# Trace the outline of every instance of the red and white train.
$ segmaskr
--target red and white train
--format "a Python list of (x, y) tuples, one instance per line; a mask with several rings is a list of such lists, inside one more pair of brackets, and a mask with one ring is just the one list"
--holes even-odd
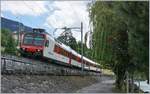
[[(32, 30), (36, 32), (33, 32), (23, 34), (20, 46), (20, 49), (22, 54), (29, 53), (29, 54), (41, 56), (47, 59), (52, 60), (58, 63), (58, 62), (62, 64), (70, 66), (74, 66), (80, 68), (82, 67), (81, 60), (81, 55), (79, 54), (68, 46), (64, 45), (64, 44), (57, 41), (48, 34), (41, 32), (37, 32), (38, 31), (42, 31), (42, 29), (34, 29)], [(99, 64), (83, 56), (84, 70), (94, 71), (96, 72), (100, 72)]]

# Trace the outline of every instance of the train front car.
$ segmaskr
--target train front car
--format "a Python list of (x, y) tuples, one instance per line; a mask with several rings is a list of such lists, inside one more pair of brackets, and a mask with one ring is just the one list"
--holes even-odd
[(24, 55), (33, 56), (37, 57), (38, 56), (42, 56), (45, 42), (46, 42), (46, 35), (41, 33), (42, 32), (30, 32), (32, 33), (28, 33), (24, 34), (20, 47), (21, 54)]

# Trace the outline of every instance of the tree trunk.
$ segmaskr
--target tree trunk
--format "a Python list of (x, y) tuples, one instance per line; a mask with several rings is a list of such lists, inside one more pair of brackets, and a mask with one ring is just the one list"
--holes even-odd
[(131, 77), (131, 92), (134, 93), (134, 74), (132, 72)]
[(116, 87), (120, 90), (124, 89), (123, 88), (122, 89), (124, 80), (121, 78), (117, 78), (116, 81)]
[(149, 84), (149, 75), (147, 75), (147, 84)]
[(121, 68), (117, 68), (117, 71), (115, 72), (116, 76), (116, 87), (121, 90), (124, 88), (122, 88), (124, 83), (125, 71), (124, 72), (123, 68), (119, 67)]

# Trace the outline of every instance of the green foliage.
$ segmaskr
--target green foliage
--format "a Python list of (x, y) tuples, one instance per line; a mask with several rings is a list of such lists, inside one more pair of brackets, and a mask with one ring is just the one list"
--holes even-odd
[(134, 73), (136, 71), (143, 72), (143, 70), (148, 78), (148, 53), (149, 47), (148, 43), (149, 39), (148, 26), (149, 13), (148, 8), (148, 2), (112, 2), (96, 1), (89, 9), (91, 21), (93, 24), (94, 31), (93, 34), (93, 58), (98, 62), (104, 67), (107, 68), (111, 68), (116, 75), (117, 77), (116, 81), (117, 85), (120, 89), (123, 83), (125, 72), (127, 69), (130, 73)]
[(67, 36), (65, 35), (63, 36), (64, 35), (60, 36), (56, 39), (63, 43), (71, 47), (72, 49), (77, 50), (77, 44), (76, 39), (72, 36)]
[(1, 32), (1, 46), (4, 47), (4, 53), (15, 54), (16, 52), (16, 43), (12, 36), (11, 32), (10, 31), (6, 29), (2, 29)]
[[(93, 59), (91, 55), (92, 54), (92, 50), (88, 48), (87, 48), (86, 44), (83, 43), (83, 56), (84, 56), (90, 59)], [(77, 41), (77, 47), (76, 51), (80, 54), (81, 54), (81, 50), (82, 50), (81, 46), (82, 44), (80, 40), (78, 43)]]
[[(92, 50), (87, 48), (86, 44), (83, 43), (83, 44), (81, 43), (81, 41), (78, 42), (76, 42), (76, 39), (73, 36), (66, 33), (66, 34), (60, 36), (57, 39), (59, 41), (63, 43), (66, 45), (70, 46), (73, 50), (77, 51), (78, 53), (81, 54), (81, 50), (82, 50), (81, 45), (83, 45), (83, 56), (87, 57), (88, 58), (92, 59), (91, 54), (92, 54)], [(85, 37), (85, 40), (86, 40), (86, 37)], [(87, 36), (87, 35), (86, 35)]]
[(119, 11), (120, 11), (120, 15), (122, 15), (122, 19), (123, 18), (125, 19), (128, 26), (128, 28), (129, 34), (128, 32), (129, 38), (129, 51), (131, 58), (132, 66), (133, 64), (132, 70), (134, 69), (136, 71), (140, 72), (144, 72), (144, 73), (148, 80), (149, 72), (149, 40), (149, 3), (147, 2), (127, 2), (124, 4), (122, 3), (118, 6), (122, 6)]

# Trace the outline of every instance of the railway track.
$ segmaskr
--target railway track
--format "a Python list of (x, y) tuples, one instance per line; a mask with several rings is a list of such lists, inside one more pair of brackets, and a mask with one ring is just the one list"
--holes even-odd
[(40, 61), (32, 59), (21, 57), (14, 56), (8, 55), (1, 55), (1, 73), (4, 74), (29, 74), (34, 75), (32, 74), (37, 75), (100, 75), (100, 73), (97, 73), (89, 71), (83, 71), (83, 72), (79, 69), (74, 68), (70, 67), (62, 66), (57, 64)]

